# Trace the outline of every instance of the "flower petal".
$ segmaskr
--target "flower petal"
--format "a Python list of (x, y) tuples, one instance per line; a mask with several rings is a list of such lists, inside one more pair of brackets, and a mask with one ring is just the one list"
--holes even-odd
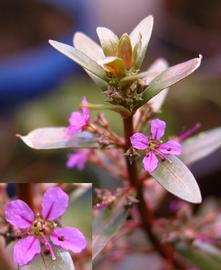
[(167, 124), (163, 121), (159, 119), (156, 119), (151, 121), (151, 134), (153, 139), (157, 139), (157, 140), (164, 136), (166, 125)]
[(32, 210), (31, 209), (24, 201), (20, 200), (15, 200), (10, 202), (9, 201), (6, 205), (5, 210), (5, 217), (8, 222), (14, 226), (20, 228), (29, 228), (34, 220), (34, 215)]
[(148, 140), (148, 139), (144, 134), (140, 133), (137, 133), (133, 134), (130, 138), (130, 140), (132, 145), (135, 149), (144, 150), (147, 148)]
[(27, 264), (33, 259), (35, 255), (40, 253), (41, 251), (40, 243), (38, 239), (32, 236), (30, 236), (21, 240), (20, 240), (15, 244), (13, 252), (14, 261), (18, 264), (22, 266)]
[(54, 245), (64, 248), (65, 250), (69, 250), (75, 253), (79, 253), (86, 247), (87, 243), (85, 236), (76, 228), (70, 227), (66, 227), (62, 228), (54, 230), (50, 237), (50, 238)]
[(54, 220), (58, 218), (63, 215), (65, 211), (68, 206), (68, 202), (69, 198), (67, 194), (59, 187), (51, 187), (53, 188), (49, 188), (44, 194), (42, 202), (42, 214), (45, 220)]
[(74, 151), (76, 152), (70, 155), (66, 164), (68, 168), (72, 168), (75, 167), (79, 170), (83, 170), (85, 166), (85, 164), (87, 160), (88, 156), (90, 152), (90, 150), (89, 149), (85, 149), (85, 150)]
[(158, 164), (158, 160), (155, 154), (151, 152), (145, 156), (143, 160), (144, 169), (149, 172), (152, 172), (157, 168)]
[(160, 151), (161, 152), (165, 154), (180, 155), (182, 151), (181, 150), (181, 146), (178, 142), (171, 140), (167, 142), (160, 145), (159, 149)]

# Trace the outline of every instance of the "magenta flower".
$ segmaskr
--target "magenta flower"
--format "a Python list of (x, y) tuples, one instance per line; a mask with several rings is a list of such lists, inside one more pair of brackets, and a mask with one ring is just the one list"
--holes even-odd
[(82, 107), (80, 112), (72, 112), (70, 117), (69, 120), (69, 124), (68, 128), (67, 135), (71, 135), (77, 132), (77, 131), (81, 131), (88, 125), (90, 118), (89, 109), (86, 107), (88, 103), (87, 100), (88, 99), (84, 96), (82, 100)]
[(76, 167), (79, 170), (83, 170), (90, 154), (91, 152), (91, 150), (89, 149), (85, 149), (83, 150), (78, 150), (73, 153), (74, 154), (69, 155), (69, 157), (67, 161), (66, 165), (68, 168), (72, 168)]
[(70, 227), (58, 228), (55, 221), (63, 215), (68, 205), (68, 196), (60, 187), (51, 187), (44, 194), (41, 207), (43, 213), (35, 215), (28, 205), (23, 200), (15, 200), (7, 203), (5, 210), (5, 218), (10, 224), (19, 229), (18, 234), (22, 239), (17, 241), (14, 246), (13, 253), (14, 261), (21, 266), (29, 263), (34, 257), (36, 255), (40, 253), (42, 248), (46, 251), (50, 252), (53, 261), (56, 259), (53, 249), (53, 244), (59, 247), (79, 254), (86, 246), (87, 242), (83, 234), (76, 228)]
[(143, 160), (144, 169), (149, 172), (150, 172), (154, 171), (157, 167), (159, 162), (158, 159), (159, 157), (162, 161), (166, 159), (168, 155), (180, 155), (181, 153), (181, 145), (177, 142), (173, 140), (170, 140), (165, 143), (162, 143), (161, 139), (164, 135), (166, 126), (165, 122), (159, 119), (156, 119), (151, 121), (151, 135), (148, 137), (146, 136), (142, 133), (136, 133), (130, 138), (133, 148), (140, 150), (145, 150), (146, 154)]

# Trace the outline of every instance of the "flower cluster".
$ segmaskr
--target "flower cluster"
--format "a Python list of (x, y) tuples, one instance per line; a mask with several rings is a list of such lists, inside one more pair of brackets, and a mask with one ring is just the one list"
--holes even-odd
[(14, 261), (21, 266), (29, 263), (37, 254), (41, 253), (41, 249), (50, 253), (53, 260), (56, 259), (53, 249), (53, 245), (77, 253), (81, 252), (85, 248), (87, 243), (86, 239), (79, 229), (70, 227), (59, 228), (56, 220), (62, 216), (68, 206), (68, 196), (60, 187), (51, 187), (44, 194), (41, 206), (42, 210), (41, 214), (38, 213), (35, 215), (28, 205), (23, 200), (16, 200), (8, 202), (5, 208), (5, 217), (8, 222), (16, 228), (18, 237), (23, 239), (17, 241), (14, 247), (13, 253)]
[(164, 121), (157, 119), (151, 121), (151, 132), (150, 136), (146, 136), (142, 133), (136, 133), (130, 138), (132, 146), (134, 149), (145, 151), (145, 156), (143, 160), (144, 169), (149, 172), (150, 172), (154, 171), (157, 167), (159, 162), (157, 157), (159, 157), (162, 161), (166, 159), (168, 155), (180, 155), (181, 153), (181, 145), (177, 142), (173, 140), (170, 140), (165, 143), (163, 143), (160, 139), (164, 136), (166, 125)]

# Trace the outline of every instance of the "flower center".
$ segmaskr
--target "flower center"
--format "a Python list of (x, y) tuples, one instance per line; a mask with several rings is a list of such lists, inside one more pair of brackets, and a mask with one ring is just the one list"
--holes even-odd
[(161, 143), (159, 140), (154, 139), (150, 139), (148, 143), (148, 153), (150, 151), (154, 151), (156, 149), (160, 147)]
[(45, 235), (50, 235), (52, 231), (53, 231), (56, 226), (57, 225), (53, 222), (48, 220), (44, 220), (42, 217), (38, 216), (39, 217), (36, 217), (32, 224), (31, 231), (33, 235), (38, 236), (43, 233)]

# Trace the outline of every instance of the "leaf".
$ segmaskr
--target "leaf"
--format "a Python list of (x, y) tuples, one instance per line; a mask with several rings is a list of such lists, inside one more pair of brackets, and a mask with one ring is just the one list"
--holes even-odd
[(56, 248), (54, 245), (53, 248), (54, 253), (55, 251), (56, 260), (52, 260), (50, 254), (47, 255), (43, 255), (45, 254), (35, 256), (35, 258), (27, 265), (20, 267), (19, 266), (19, 270), (66, 270), (75, 270), (75, 269), (72, 258), (69, 252), (59, 248)]
[(198, 160), (202, 159), (211, 154), (221, 147), (221, 127), (219, 127), (208, 131), (200, 133), (200, 134), (194, 136), (187, 140), (182, 143), (182, 152), (181, 159), (188, 165), (198, 161)]
[(151, 35), (153, 26), (153, 16), (151, 15), (142, 20), (135, 28), (132, 32), (131, 31), (130, 37), (133, 49), (139, 42), (140, 37), (141, 35), (141, 49), (139, 54), (138, 52), (138, 54), (135, 65), (136, 68), (139, 69), (143, 61)]
[(120, 39), (118, 46), (118, 57), (119, 57), (124, 60), (123, 61), (127, 69), (131, 69), (130, 68), (132, 64), (132, 47), (130, 39), (128, 35), (129, 34), (123, 34)]
[(92, 259), (94, 260), (97, 256), (103, 249), (106, 245), (115, 235), (119, 230), (125, 222), (128, 215), (128, 211), (125, 207), (126, 197), (124, 196), (122, 197), (117, 199), (111, 207), (101, 209), (93, 221), (93, 230), (92, 251)]
[(103, 66), (104, 69), (108, 72), (109, 72), (115, 76), (115, 77), (120, 78), (124, 76), (126, 71), (124, 63), (122, 59), (118, 57), (112, 56), (110, 56), (105, 58), (101, 60), (100, 59), (98, 63)]
[(106, 81), (98, 77), (89, 71), (88, 71), (85, 69), (84, 69), (86, 72), (98, 87), (104, 91), (107, 90), (108, 84)]
[(63, 127), (47, 127), (43, 128), (39, 128), (32, 131), (27, 135), (26, 136), (16, 135), (21, 138), (25, 144), (32, 148), (37, 149), (48, 149), (69, 148), (94, 148), (99, 146), (98, 141), (97, 143), (98, 137), (98, 136), (88, 132), (78, 132), (70, 136), (66, 135), (67, 128)]
[(105, 57), (102, 49), (98, 44), (89, 37), (86, 35), (80, 32), (77, 32), (74, 36), (73, 41), (74, 47), (85, 54), (90, 58), (97, 62), (98, 60), (103, 58)]
[[(90, 38), (84, 34), (80, 32), (78, 32), (74, 35), (73, 42), (74, 46), (80, 51), (81, 51), (85, 54), (90, 58), (97, 62), (100, 59), (104, 58), (104, 54), (102, 48), (95, 42)], [(86, 69), (84, 67), (84, 69), (91, 78), (95, 83), (97, 86), (103, 90), (106, 90), (108, 85), (108, 84), (106, 81), (95, 75)]]
[(119, 41), (119, 39), (110, 29), (103, 27), (98, 27), (97, 30), (97, 34), (101, 44), (101, 46), (106, 57), (107, 56), (114, 56), (117, 54), (117, 50)]
[(80, 51), (73, 47), (66, 44), (51, 40), (49, 40), (49, 43), (56, 49), (71, 59), (77, 63), (81, 66), (100, 78), (103, 79), (107, 78), (106, 77), (105, 71), (92, 59)]
[(176, 157), (171, 155), (167, 159), (169, 160), (162, 161), (159, 165), (156, 170), (150, 174), (168, 191), (178, 197), (186, 201), (193, 203), (201, 203), (202, 200), (200, 191), (197, 183), (194, 177), (190, 171), (181, 160)]
[(143, 95), (143, 99), (142, 104), (146, 103), (148, 101), (155, 96), (162, 90), (169, 87), (188, 76), (189, 75), (193, 72), (199, 67), (201, 62), (202, 56), (200, 55), (199, 57), (182, 63), (171, 67), (161, 73), (150, 82)]
[[(150, 105), (154, 113), (159, 112), (167, 96), (169, 89), (167, 88), (163, 90), (160, 93), (155, 96), (148, 102)], [(152, 74), (157, 72), (158, 74), (168, 68), (168, 64), (166, 60), (162, 58), (159, 58), (152, 64), (148, 70), (149, 74), (153, 73)], [(150, 75), (144, 78), (144, 79), (147, 84), (154, 78), (150, 76), (152, 75)]]
[(131, 112), (124, 107), (120, 105), (112, 105), (100, 104), (96, 104), (88, 103), (86, 107), (92, 110), (110, 110), (120, 113), (121, 115), (122, 116), (126, 118), (130, 116), (131, 116)]
[(193, 247), (184, 243), (180, 243), (175, 246), (175, 248), (180, 254), (186, 258), (194, 265), (198, 267), (202, 270), (220, 270), (221, 268), (221, 262), (220, 258), (211, 255), (211, 254)]

